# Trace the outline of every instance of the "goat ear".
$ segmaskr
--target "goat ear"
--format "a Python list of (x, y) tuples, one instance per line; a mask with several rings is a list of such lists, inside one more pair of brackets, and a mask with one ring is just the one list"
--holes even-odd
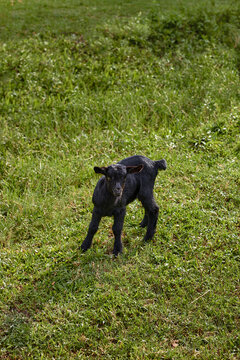
[(106, 172), (107, 168), (105, 167), (94, 167), (94, 169), (95, 173), (99, 173), (105, 175), (106, 175)]
[(144, 166), (145, 165), (140, 164), (142, 165), (134, 166), (128, 166), (126, 167), (128, 175), (129, 174), (137, 173), (141, 172)]

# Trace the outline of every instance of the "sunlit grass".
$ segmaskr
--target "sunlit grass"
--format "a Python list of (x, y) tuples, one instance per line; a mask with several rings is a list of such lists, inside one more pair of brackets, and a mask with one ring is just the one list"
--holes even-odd
[[(189, 0), (184, 7), (158, 2), (93, 2), (78, 1), (30, 2), (1, 3), (3, 21), (0, 48), (0, 236), (1, 251), (0, 275), (0, 356), (4, 359), (81, 359), (94, 358), (118, 359), (237, 359), (239, 343), (238, 331), (239, 285), (239, 128), (240, 124), (239, 89), (239, 8), (219, 1), (208, 6), (201, 2), (197, 11)], [(104, 219), (94, 239), (93, 246), (85, 255), (80, 252), (79, 246), (86, 234), (92, 211), (91, 197), (98, 177), (93, 170), (94, 165), (108, 165), (132, 154), (142, 154), (156, 160), (165, 157), (169, 168), (157, 176), (154, 195), (160, 207), (158, 228), (153, 242), (145, 245), (142, 240), (145, 231), (138, 227), (144, 212), (137, 201), (128, 206), (123, 233), (124, 253), (117, 260), (112, 260), (113, 237), (111, 229), (112, 219)]]

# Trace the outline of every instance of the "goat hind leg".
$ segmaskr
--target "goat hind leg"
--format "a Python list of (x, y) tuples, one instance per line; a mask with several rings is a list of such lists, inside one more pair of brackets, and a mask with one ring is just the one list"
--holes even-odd
[(148, 215), (145, 209), (145, 214), (143, 219), (140, 224), (140, 227), (144, 228), (145, 227), (148, 225)]
[(145, 234), (144, 240), (147, 241), (152, 239), (156, 231), (156, 226), (158, 218), (159, 208), (156, 204), (152, 210), (148, 212), (148, 223), (146, 235)]
[[(144, 240), (147, 241), (153, 238), (154, 234), (155, 234), (157, 221), (158, 220), (159, 208), (154, 199), (153, 194), (148, 192), (148, 193), (141, 194), (143, 195), (138, 199), (142, 202), (144, 209), (145, 207), (145, 215), (146, 217), (146, 213), (148, 217), (147, 227), (147, 231)], [(144, 218), (142, 222), (143, 224), (145, 217)]]

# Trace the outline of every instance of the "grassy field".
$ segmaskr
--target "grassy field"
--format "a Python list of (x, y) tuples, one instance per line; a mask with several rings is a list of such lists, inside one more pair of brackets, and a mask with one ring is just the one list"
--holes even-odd
[[(2, 0), (0, 7), (0, 359), (179, 359), (239, 359), (240, 258), (239, 247), (240, 224), (239, 220), (240, 112), (240, 5), (235, 1), (199, 1), (197, 6), (193, 0), (173, 1), (47, 0)], [(138, 226), (144, 214), (139, 202), (128, 205), (123, 234), (124, 254), (113, 260), (111, 253), (113, 248), (112, 219), (104, 218), (89, 252), (82, 254), (79, 247), (86, 234), (92, 211), (91, 195), (99, 177), (93, 171), (93, 166), (108, 165), (133, 154), (141, 154), (156, 160), (164, 157), (169, 165), (167, 171), (159, 173), (155, 186), (155, 196), (160, 208), (158, 227), (153, 243), (143, 244), (144, 231)]]

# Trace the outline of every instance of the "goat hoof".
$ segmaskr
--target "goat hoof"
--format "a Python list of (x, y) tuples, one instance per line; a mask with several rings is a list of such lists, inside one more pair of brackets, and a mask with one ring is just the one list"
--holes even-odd
[(151, 241), (152, 239), (152, 237), (146, 237), (146, 235), (143, 239), (144, 242), (147, 243)]
[(115, 258), (119, 257), (117, 256), (122, 254), (122, 249), (120, 250), (115, 250), (113, 251), (113, 255)]
[(84, 246), (83, 243), (80, 247), (80, 249), (83, 251), (81, 252), (86, 252), (89, 248), (90, 247)]
[(119, 255), (121, 255), (120, 251), (119, 253), (113, 253), (114, 260), (115, 259), (117, 259)]

